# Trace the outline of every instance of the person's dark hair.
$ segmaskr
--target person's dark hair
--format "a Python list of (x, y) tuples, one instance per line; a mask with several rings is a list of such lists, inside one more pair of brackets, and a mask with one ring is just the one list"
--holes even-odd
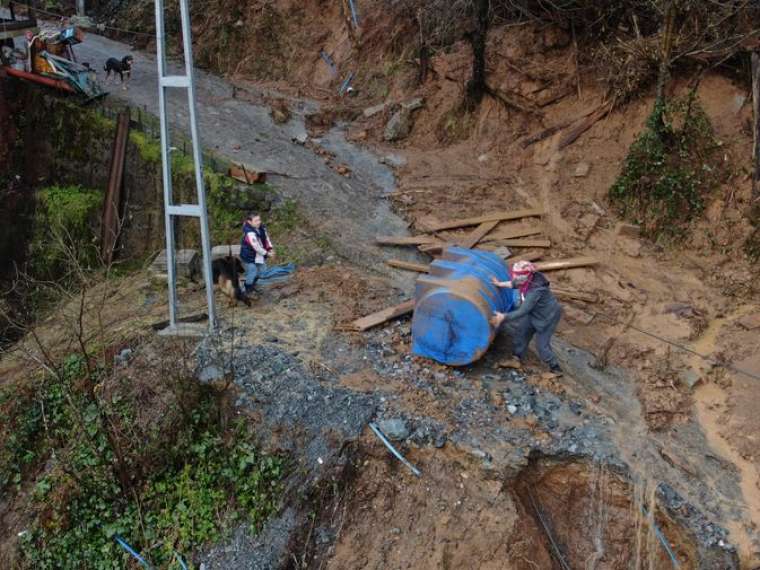
[(246, 220), (247, 221), (261, 215), (256, 211), (249, 211), (246, 215), (245, 221)]

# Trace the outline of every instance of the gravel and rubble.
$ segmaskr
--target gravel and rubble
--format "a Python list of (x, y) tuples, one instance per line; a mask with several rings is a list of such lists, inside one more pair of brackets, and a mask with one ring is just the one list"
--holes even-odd
[[(225, 331), (216, 342), (205, 341), (196, 352), (200, 377), (213, 369), (232, 379), (238, 391), (237, 408), (254, 419), (262, 446), (291, 455), (296, 466), (289, 485), (299, 488), (300, 503), (290, 505), (255, 538), (240, 529), (230, 545), (213, 549), (207, 557), (208, 568), (236, 567), (245, 568), (280, 567), (273, 562), (298, 547), (298, 541), (303, 539), (303, 525), (293, 521), (309, 509), (309, 490), (325, 482), (341, 480), (359, 448), (358, 444), (369, 422), (375, 420), (405, 455), (419, 449), (438, 450), (448, 445), (462, 451), (494, 479), (508, 481), (519, 477), (532, 462), (540, 458), (600, 464), (633, 480), (636, 470), (621, 457), (615, 435), (615, 419), (593, 411), (582, 400), (554, 393), (534, 383), (530, 375), (515, 370), (499, 368), (488, 362), (461, 369), (445, 368), (412, 356), (403, 348), (409, 337), (409, 322), (400, 321), (367, 334), (364, 342), (347, 342), (342, 336), (334, 336), (323, 348), (325, 366), (314, 371), (304, 364), (299, 354), (282, 350), (276, 343), (249, 345), (236, 338), (233, 347), (233, 331)], [(657, 488), (659, 504), (695, 538), (702, 560), (721, 563), (721, 568), (738, 568), (736, 556), (725, 531), (682, 497), (668, 481), (661, 481)], [(363, 389), (347, 388), (339, 381), (345, 375), (370, 368), (378, 382)], [(444, 402), (445, 414), (410, 404), (401, 395), (410, 390), (432, 401)], [(288, 540), (271, 541), (271, 533), (288, 535)], [(271, 566), (257, 564), (264, 552)], [(384, 383), (395, 383), (393, 390)]]

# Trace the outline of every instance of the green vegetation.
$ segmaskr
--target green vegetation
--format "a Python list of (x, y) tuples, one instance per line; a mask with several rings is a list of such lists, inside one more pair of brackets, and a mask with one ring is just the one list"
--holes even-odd
[[(204, 167), (204, 179), (207, 192), (207, 203), (212, 240), (213, 244), (238, 243), (245, 207), (235, 180), (226, 175)], [(172, 168), (175, 197), (195, 202), (195, 177), (192, 158), (180, 152), (172, 152)], [(140, 132), (132, 131), (130, 135), (130, 141), (137, 149), (141, 157), (146, 163), (155, 165), (160, 171), (161, 157), (159, 142)], [(266, 184), (257, 184), (246, 191), (260, 198), (274, 192), (272, 188)], [(200, 241), (197, 229), (192, 229), (187, 236), (189, 242)]]
[(640, 225), (645, 235), (652, 238), (668, 240), (684, 238), (690, 222), (704, 210), (704, 196), (717, 185), (722, 169), (718, 151), (720, 144), (715, 140), (709, 120), (692, 92), (687, 98), (668, 102), (658, 101), (643, 131), (631, 147), (620, 174), (609, 193), (612, 201), (624, 217)]
[(96, 225), (97, 216), (102, 206), (103, 195), (98, 191), (77, 186), (53, 186), (42, 189), (37, 193), (38, 199), (34, 236), (31, 246), (31, 256), (33, 271), (36, 277), (43, 279), (56, 279), (65, 273), (65, 268), (70, 267), (72, 261), (76, 261), (79, 267), (88, 268), (94, 267), (98, 261), (98, 247), (93, 229)]
[[(197, 549), (208, 542), (219, 540), (233, 523), (246, 521), (257, 530), (277, 506), (284, 468), (283, 459), (258, 453), (243, 423), (226, 424), (221, 395), (212, 388), (201, 386), (193, 380), (174, 379), (173, 394), (159, 392), (167, 386), (153, 387), (158, 393), (146, 402), (145, 390), (133, 391), (134, 380), (118, 382), (80, 356), (72, 354), (55, 373), (41, 378), (31, 387), (5, 386), (0, 392), (0, 494), (25, 492), (30, 494), (26, 508), (34, 513), (34, 522), (20, 539), (23, 568), (38, 569), (123, 568), (130, 558), (114, 540), (118, 534), (157, 568), (178, 567), (175, 558), (178, 552), (187, 563)], [(151, 408), (153, 421), (145, 421), (145, 408)]]

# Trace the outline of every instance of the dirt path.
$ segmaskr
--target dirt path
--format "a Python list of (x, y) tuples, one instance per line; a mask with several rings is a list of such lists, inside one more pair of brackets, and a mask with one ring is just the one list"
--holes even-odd
[[(279, 126), (272, 119), (269, 107), (263, 104), (254, 104), (233, 96), (232, 83), (196, 69), (197, 105), (201, 138), (205, 148), (234, 162), (245, 164), (249, 169), (268, 172), (268, 179), (284, 197), (296, 200), (316, 232), (328, 238), (334, 250), (341, 256), (365, 268), (379, 271), (393, 277), (395, 283), (405, 289), (411, 287), (412, 275), (387, 269), (381, 261), (391, 257), (415, 259), (414, 253), (379, 248), (372, 245), (377, 234), (407, 234), (407, 223), (392, 212), (383, 194), (394, 188), (394, 173), (375, 155), (346, 141), (343, 129), (338, 126), (326, 136), (323, 148), (321, 139), (312, 139), (316, 147), (328, 149), (335, 157), (333, 163), (346, 165), (351, 171), (348, 178), (339, 174), (328, 166), (323, 157), (307, 146), (296, 143), (293, 139), (306, 135), (305, 116), (316, 111), (319, 104), (306, 100), (287, 100), (293, 118)], [(105, 85), (110, 91), (109, 99), (135, 106), (153, 114), (158, 114), (158, 92), (156, 60), (152, 54), (134, 52), (135, 61), (133, 76), (127, 91), (115, 84)], [(85, 42), (76, 48), (78, 57), (100, 71), (106, 59), (132, 53), (129, 46), (89, 33)], [(172, 124), (179, 132), (187, 132), (189, 122), (183, 92), (170, 92), (168, 108)], [(253, 99), (274, 97), (271, 92), (252, 93)], [(181, 67), (170, 62), (170, 73), (181, 73)]]

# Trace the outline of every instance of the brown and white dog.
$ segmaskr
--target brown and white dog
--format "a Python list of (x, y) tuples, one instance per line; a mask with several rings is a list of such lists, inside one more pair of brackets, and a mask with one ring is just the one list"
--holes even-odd
[(241, 290), (239, 277), (244, 271), (241, 261), (235, 256), (228, 256), (214, 260), (212, 264), (213, 281), (219, 290), (230, 298), (230, 304), (234, 305), (237, 301), (241, 301), (249, 307), (251, 306), (251, 299)]

